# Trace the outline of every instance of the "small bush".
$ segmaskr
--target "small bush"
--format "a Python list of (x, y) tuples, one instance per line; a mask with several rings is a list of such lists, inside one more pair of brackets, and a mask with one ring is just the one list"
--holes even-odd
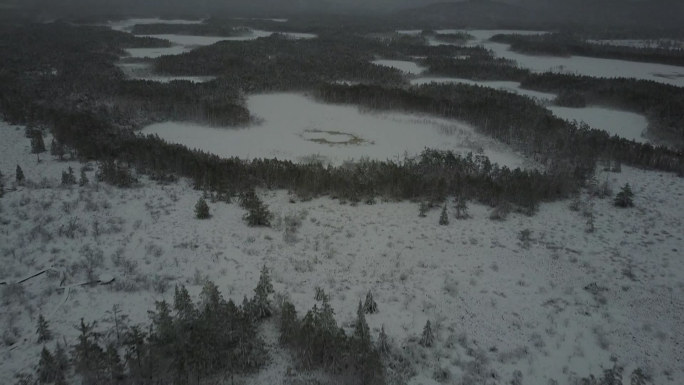
[(208, 219), (210, 216), (209, 207), (207, 203), (204, 198), (199, 198), (195, 206), (195, 215), (197, 219)]

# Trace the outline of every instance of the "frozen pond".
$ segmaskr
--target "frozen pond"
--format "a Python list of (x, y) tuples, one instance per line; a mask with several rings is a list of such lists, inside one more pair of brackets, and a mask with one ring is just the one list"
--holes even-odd
[(167, 76), (154, 74), (149, 63), (118, 63), (117, 65), (129, 79), (138, 80), (146, 80), (167, 83), (173, 81), (189, 81), (195, 83), (200, 83), (213, 80), (217, 77), (209, 76)]
[(593, 128), (601, 129), (612, 135), (616, 135), (620, 137), (642, 143), (648, 142), (642, 135), (646, 130), (648, 123), (646, 118), (639, 114), (600, 107), (570, 108), (569, 107), (549, 106), (548, 108), (558, 117), (568, 120), (576, 120), (579, 122), (583, 121)]
[(522, 54), (509, 50), (509, 45), (488, 41), (492, 36), (502, 33), (535, 34), (544, 33), (537, 31), (513, 31), (491, 30), (473, 30), (467, 31), (477, 39), (468, 42), (473, 45), (481, 45), (493, 51), (495, 55), (516, 61), (520, 67), (536, 72), (556, 72), (608, 78), (621, 77), (648, 80), (684, 87), (684, 67), (661, 64), (597, 58), (581, 56), (560, 57)]
[(247, 128), (217, 128), (188, 123), (174, 122), (154, 124), (143, 129), (142, 134), (155, 134), (166, 140), (226, 157), (236, 156), (242, 158), (274, 158), (296, 161), (319, 159), (338, 165), (347, 160), (365, 158), (383, 160), (402, 160), (405, 154), (416, 155), (426, 148), (452, 150), (462, 153), (482, 151), (492, 161), (512, 168), (525, 166), (529, 163), (520, 155), (494, 140), (475, 133), (471, 127), (457, 121), (416, 115), (393, 113), (361, 113), (357, 107), (320, 103), (299, 94), (282, 93), (254, 95), (248, 98), (248, 109), (262, 121)]
[(520, 83), (512, 81), (480, 81), (458, 78), (434, 77), (422, 77), (420, 78), (412, 79), (410, 84), (419, 85), (434, 83), (453, 83), (475, 85), (497, 89), (531, 97), (531, 98), (546, 102), (555, 99), (556, 94), (542, 92), (524, 89), (520, 87)]
[(411, 61), (393, 60), (375, 60), (371, 62), (378, 65), (390, 67), (398, 69), (403, 72), (410, 74), (416, 75), (422, 73), (426, 68), (421, 66), (416, 63)]

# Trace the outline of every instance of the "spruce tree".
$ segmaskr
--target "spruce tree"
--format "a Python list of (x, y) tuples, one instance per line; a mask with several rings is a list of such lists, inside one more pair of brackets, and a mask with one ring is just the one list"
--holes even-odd
[(63, 171), (62, 174), (61, 181), (62, 185), (67, 186), (73, 185), (76, 184), (76, 179), (72, 168), (68, 166), (68, 171)]
[(353, 336), (360, 344), (362, 348), (370, 346), (370, 330), (368, 325), (366, 321), (362, 303), (359, 301), (357, 312), (357, 318), (354, 329)]
[(2, 172), (0, 172), (0, 198), (4, 196), (4, 185)]
[(384, 325), (382, 325), (380, 333), (378, 338), (377, 345), (377, 349), (381, 354), (385, 354), (389, 353), (390, 350), (388, 338), (385, 332)]
[(50, 151), (51, 155), (56, 156), (60, 159), (58, 160), (63, 160), (65, 154), (65, 150), (63, 145), (58, 141), (52, 138)]
[(448, 225), (449, 223), (447, 208), (445, 204), (444, 206), (439, 219), (439, 225)]
[(36, 335), (37, 333), (38, 337), (37, 342), (40, 343), (48, 341), (52, 339), (52, 334), (49, 329), (49, 325), (41, 313), (38, 318)]
[(626, 208), (634, 206), (633, 199), (634, 195), (628, 182), (622, 187), (620, 192), (616, 196), (614, 200), (614, 205), (618, 207)]
[(269, 211), (267, 206), (261, 201), (254, 190), (255, 189), (250, 189), (242, 194), (240, 198), (240, 205), (249, 212), (242, 216), (250, 227), (259, 226), (269, 227), (272, 215)]
[(106, 355), (106, 366), (107, 376), (111, 383), (117, 383), (121, 382), (124, 378), (124, 368), (119, 355), (115, 346), (111, 343), (107, 346)]
[(57, 366), (56, 361), (54, 357), (49, 351), (46, 347), (43, 347), (38, 365), (37, 372), (39, 382), (44, 384), (54, 382), (58, 375), (57, 372)]
[(363, 308), (364, 312), (370, 314), (376, 313), (378, 310), (377, 304), (374, 300), (371, 291), (368, 291), (367, 295), (366, 296)]
[(254, 289), (255, 293), (253, 300), (253, 309), (256, 313), (255, 315), (257, 319), (269, 318), (272, 313), (270, 299), (267, 297), (274, 292), (273, 288), (267, 267), (264, 265), (261, 271), (259, 281), (256, 288)]
[(43, 137), (42, 131), (38, 130), (34, 130), (32, 131), (31, 142), (31, 153), (37, 154), (45, 152), (46, 150), (44, 142)]
[(429, 320), (425, 324), (419, 344), (426, 347), (430, 347), (433, 345), (434, 341), (434, 337), (433, 333), (431, 329), (431, 324)]
[(210, 218), (209, 207), (204, 198), (200, 197), (195, 206), (195, 214), (197, 219), (206, 219)]
[(25, 178), (23, 171), (19, 165), (17, 165), (16, 168), (16, 174), (15, 172), (16, 178), (16, 182), (20, 184), (24, 182)]
[(296, 310), (293, 304), (287, 300), (281, 305), (280, 332), (280, 342), (287, 344), (294, 342), (295, 336), (296, 338), (298, 327), (298, 323)]
[(88, 184), (89, 182), (89, 180), (86, 174), (85, 169), (86, 168), (81, 168), (79, 182), (79, 186), (82, 187)]
[(429, 207), (427, 203), (423, 201), (424, 202), (420, 202), (419, 209), (419, 217), (426, 217), (426, 215), (429, 209)]
[(461, 196), (459, 196), (456, 200), (455, 208), (456, 210), (456, 218), (459, 219), (465, 219), (469, 218), (469, 217), (466, 200)]
[(185, 321), (189, 321), (194, 319), (195, 311), (194, 306), (191, 299), (189, 294), (185, 286), (181, 285), (175, 287), (174, 303), (174, 310), (176, 311), (176, 315), (179, 320)]

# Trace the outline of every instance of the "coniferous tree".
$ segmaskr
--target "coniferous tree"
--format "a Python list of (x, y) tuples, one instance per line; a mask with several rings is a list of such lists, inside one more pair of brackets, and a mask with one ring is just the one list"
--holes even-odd
[(616, 196), (614, 200), (614, 205), (618, 207), (626, 208), (634, 206), (633, 199), (634, 195), (628, 182), (622, 187), (620, 192)]
[(89, 182), (89, 180), (86, 174), (85, 169), (86, 168), (81, 168), (79, 182), (79, 186), (82, 187), (88, 184)]
[(364, 302), (363, 309), (365, 313), (372, 314), (373, 314), (379, 311), (378, 310), (377, 304), (374, 300), (371, 291), (368, 291)]
[(378, 338), (377, 345), (377, 349), (381, 354), (385, 354), (389, 353), (390, 348), (388, 338), (385, 332), (384, 325), (382, 325), (380, 333)]
[(426, 217), (426, 215), (429, 209), (429, 205), (426, 202), (422, 201), (419, 206), (419, 217)]
[(39, 343), (51, 340), (53, 335), (49, 329), (49, 325), (41, 313), (38, 318), (36, 335), (37, 333), (38, 337), (37, 343)]
[(420, 341), (420, 345), (427, 347), (431, 347), (433, 345), (434, 341), (434, 336), (432, 330), (430, 321), (428, 320), (425, 325), (422, 334)]
[(177, 318), (182, 321), (188, 321), (194, 318), (195, 309), (189, 294), (185, 286), (181, 285), (180, 287), (176, 286), (175, 290), (174, 301), (174, 309), (176, 313)]
[(469, 215), (466, 201), (462, 196), (458, 196), (456, 199), (455, 210), (456, 208), (456, 218), (459, 219), (465, 219), (469, 218)]
[(67, 371), (69, 368), (69, 360), (67, 352), (63, 345), (57, 342), (54, 355), (56, 364), (57, 372), (57, 377), (55, 381), (55, 385), (67, 384), (65, 379)]
[(4, 185), (2, 172), (0, 172), (0, 198), (4, 196)]
[(64, 159), (65, 151), (64, 147), (62, 143), (52, 138), (50, 151), (51, 155), (56, 156), (60, 159), (58, 160), (62, 160)]
[(120, 383), (124, 378), (124, 368), (119, 355), (115, 346), (111, 343), (107, 346), (106, 353), (106, 365), (107, 377), (113, 384)]
[(274, 291), (267, 267), (264, 265), (261, 270), (259, 281), (256, 288), (254, 289), (255, 293), (253, 301), (253, 309), (256, 313), (255, 315), (257, 319), (261, 319), (269, 317), (272, 313), (270, 300), (269, 299), (269, 295), (274, 293)]
[(365, 318), (365, 313), (361, 301), (359, 301), (357, 312), (357, 319), (355, 323), (355, 329), (354, 327), (353, 337), (359, 341), (362, 346), (370, 346), (370, 330)]
[(440, 215), (439, 221), (439, 225), (448, 225), (449, 223), (447, 208), (445, 204)]
[(291, 343), (295, 339), (298, 328), (298, 322), (297, 317), (296, 310), (293, 304), (288, 301), (284, 301), (281, 307), (280, 337), (280, 341), (287, 344)]
[(99, 335), (94, 331), (95, 323), (87, 324), (81, 319), (80, 325), (75, 328), (80, 332), (78, 339), (78, 343), (74, 346), (72, 354), (74, 364), (75, 372), (82, 376), (84, 384), (97, 384), (101, 383), (104, 377), (105, 369), (105, 355), (102, 349), (97, 342)]
[(194, 211), (195, 209), (195, 214), (197, 219), (206, 219), (210, 218), (209, 207), (207, 203), (204, 198), (200, 197), (195, 206)]
[(268, 208), (261, 200), (253, 189), (250, 189), (243, 193), (240, 198), (240, 205), (248, 211), (243, 217), (249, 226), (262, 226), (269, 227), (272, 215), (269, 211)]
[(44, 384), (54, 382), (58, 376), (57, 371), (58, 373), (57, 365), (54, 357), (46, 347), (43, 347), (38, 365), (37, 372), (39, 382)]
[(25, 178), (23, 171), (19, 165), (17, 165), (16, 168), (16, 174), (15, 172), (16, 182), (20, 184), (21, 184), (24, 182)]
[(34, 130), (32, 131), (31, 142), (31, 153), (37, 154), (45, 152), (46, 150), (43, 138), (43, 135), (41, 130)]
[(68, 166), (68, 171), (63, 171), (62, 174), (61, 181), (62, 185), (67, 186), (73, 185), (76, 184), (76, 179), (72, 168)]

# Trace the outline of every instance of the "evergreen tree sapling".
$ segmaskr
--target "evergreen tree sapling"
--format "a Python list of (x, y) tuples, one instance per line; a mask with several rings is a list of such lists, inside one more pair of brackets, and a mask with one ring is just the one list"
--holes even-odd
[(76, 184), (76, 179), (72, 168), (68, 166), (68, 171), (63, 171), (62, 174), (61, 181), (62, 185), (67, 186), (73, 185)]
[(366, 296), (363, 308), (364, 312), (369, 314), (373, 314), (377, 312), (378, 312), (378, 310), (377, 303), (374, 301), (372, 293), (369, 291)]
[(254, 289), (255, 293), (253, 300), (252, 309), (255, 313), (255, 318), (260, 319), (270, 317), (272, 313), (270, 299), (267, 297), (274, 292), (273, 288), (267, 267), (263, 265), (258, 283), (256, 288)]
[(439, 221), (439, 225), (448, 225), (449, 223), (447, 208), (445, 204), (440, 215)]
[(42, 153), (46, 151), (45, 145), (44, 143), (42, 131), (38, 130), (33, 130), (31, 136), (31, 153), (36, 154)]
[(54, 357), (46, 347), (43, 348), (41, 352), (37, 370), (38, 380), (41, 384), (51, 383), (55, 381), (58, 376), (58, 366)]
[(240, 200), (240, 205), (249, 212), (243, 215), (243, 219), (247, 222), (248, 226), (254, 227), (255, 226), (260, 226), (269, 227), (271, 218), (272, 216), (267, 207), (259, 198), (254, 190), (250, 189), (241, 195)]
[(22, 182), (26, 179), (25, 178), (23, 171), (19, 165), (17, 165), (16, 168), (16, 174), (15, 172), (16, 178), (16, 182), (19, 184), (24, 183)]
[(425, 202), (424, 201), (420, 203), (419, 208), (419, 217), (423, 218), (426, 217), (427, 213), (429, 209), (429, 205)]
[(49, 329), (49, 325), (41, 313), (38, 318), (36, 335), (37, 333), (38, 337), (37, 342), (40, 343), (48, 341), (52, 339), (52, 334)]
[(195, 206), (195, 215), (197, 219), (206, 219), (210, 218), (209, 207), (204, 198), (200, 197)]
[(381, 354), (385, 354), (389, 353), (390, 350), (388, 338), (386, 332), (385, 334), (384, 325), (382, 325), (380, 333), (378, 338), (377, 345), (377, 349)]
[(622, 187), (620, 192), (616, 196), (614, 200), (614, 205), (618, 207), (626, 208), (634, 206), (633, 199), (634, 195), (628, 182)]
[(86, 174), (85, 169), (86, 168), (81, 168), (79, 182), (79, 186), (83, 187), (89, 183), (89, 180)]
[(425, 347), (430, 347), (433, 345), (434, 341), (434, 337), (433, 333), (431, 329), (431, 324), (429, 320), (425, 324), (419, 344)]

